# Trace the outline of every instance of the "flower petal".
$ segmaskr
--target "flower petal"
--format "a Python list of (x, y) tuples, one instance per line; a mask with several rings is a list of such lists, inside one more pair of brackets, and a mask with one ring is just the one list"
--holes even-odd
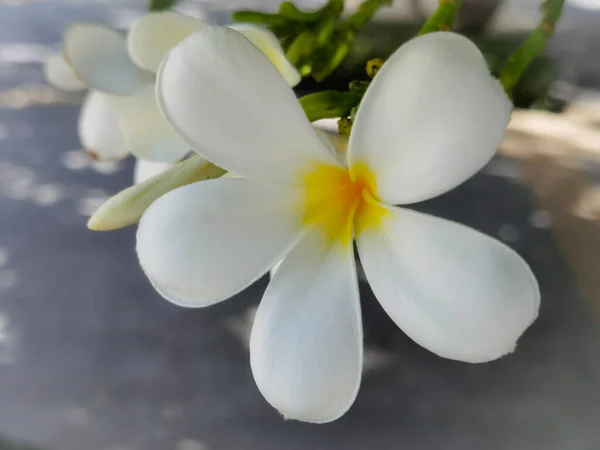
[(362, 365), (362, 326), (354, 257), (352, 246), (326, 246), (317, 230), (309, 234), (283, 261), (274, 274), (257, 311), (250, 339), (251, 366), (256, 383), (267, 401), (287, 418), (317, 423), (330, 422), (344, 414), (354, 402), (360, 385)]
[(78, 128), (81, 144), (88, 153), (95, 158), (101, 160), (109, 160), (120, 159), (128, 155), (129, 151), (126, 145), (121, 132), (118, 119), (122, 106), (122, 98), (101, 93), (102, 92), (91, 91), (86, 97), (82, 106), (79, 118)]
[(163, 59), (171, 49), (190, 35), (206, 26), (206, 23), (202, 20), (184, 15), (173, 11), (152, 12), (139, 19), (132, 27), (127, 38), (127, 47), (131, 58), (140, 68), (156, 73)]
[(133, 176), (134, 180), (134, 184), (138, 184), (145, 181), (150, 178), (160, 173), (162, 173), (173, 165), (169, 163), (150, 161), (145, 160), (137, 159), (135, 163)]
[(125, 40), (117, 31), (101, 25), (84, 23), (77, 23), (70, 26), (65, 33), (63, 47), (66, 59), (77, 75), (89, 88), (116, 95), (129, 95), (145, 84), (152, 82), (153, 78), (152, 74), (141, 70), (132, 62), (128, 55)]
[(323, 144), (332, 155), (334, 155), (339, 164), (347, 168), (347, 146), (348, 142), (346, 138), (339, 136), (339, 135), (330, 133), (320, 128), (313, 123), (313, 127), (315, 131), (323, 143)]
[(404, 332), (417, 343), (442, 357), (474, 363), (493, 360), (513, 351), (519, 338), (537, 316), (539, 304), (539, 292), (536, 280), (528, 266), (518, 254), (500, 242), (468, 227), (428, 215), (404, 209), (391, 207), (383, 219), (382, 228), (370, 228), (358, 234), (357, 241), (360, 258), (368, 280), (375, 295), (389, 315)]
[(499, 82), (490, 75), (483, 56), (474, 44), (462, 36), (447, 32), (437, 32), (418, 37), (405, 44), (392, 55), (374, 79), (359, 107), (349, 143), (350, 166), (359, 162), (365, 163), (376, 174), (379, 199), (389, 204), (406, 204), (420, 201), (434, 197), (453, 188), (467, 179), (484, 166), (494, 154), (505, 133), (510, 116), (512, 105)]
[(154, 161), (172, 163), (181, 159), (190, 151), (189, 145), (179, 137), (169, 122), (164, 119), (158, 107), (154, 86), (149, 85), (133, 95), (123, 99), (123, 106), (120, 118), (121, 131), (130, 150), (136, 157)]
[(241, 33), (257, 47), (262, 53), (266, 55), (269, 60), (277, 69), (291, 87), (296, 86), (301, 80), (301, 76), (298, 70), (289, 62), (277, 37), (266, 28), (252, 24), (244, 23), (228, 25), (227, 27)]
[(191, 36), (172, 50), (162, 64), (157, 80), (159, 105), (166, 118), (171, 122), (192, 148), (212, 162), (243, 177), (264, 183), (272, 182), (288, 184), (300, 181), (300, 175), (317, 161), (336, 165), (335, 160), (316, 135), (292, 91), (274, 67), (258, 49), (239, 33), (224, 27), (208, 27)]
[(168, 300), (178, 305), (190, 307), (203, 307), (226, 299), (240, 291), (264, 274), (287, 253), (304, 232), (300, 229), (300, 222), (290, 207), (290, 198), (283, 194), (282, 189), (275, 192), (247, 180), (231, 178), (199, 182), (173, 190), (153, 203), (141, 218), (137, 234), (137, 251), (141, 266), (159, 293)]
[(53, 54), (46, 60), (44, 68), (44, 74), (47, 81), (51, 86), (57, 89), (67, 91), (79, 91), (85, 89), (85, 84), (78, 78), (73, 70), (65, 60), (62, 54)]

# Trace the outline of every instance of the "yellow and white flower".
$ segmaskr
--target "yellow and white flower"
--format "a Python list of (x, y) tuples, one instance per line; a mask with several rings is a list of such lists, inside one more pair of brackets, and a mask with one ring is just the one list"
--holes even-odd
[[(163, 119), (157, 105), (154, 84), (156, 73), (163, 58), (174, 46), (191, 34), (207, 26), (206, 22), (174, 12), (159, 12), (146, 15), (134, 24), (126, 39), (113, 29), (98, 24), (76, 23), (70, 26), (65, 33), (62, 54), (52, 56), (46, 63), (46, 79), (56, 88), (66, 90), (81, 90), (87, 87), (90, 91), (83, 105), (79, 121), (79, 134), (83, 147), (91, 154), (100, 159), (119, 159), (131, 153), (139, 159), (165, 164), (153, 164), (153, 170), (161, 166), (165, 168), (184, 157), (190, 147), (174, 132), (170, 124)], [(276, 37), (266, 29), (251, 25), (231, 25), (231, 27), (245, 36), (266, 54), (292, 87), (300, 81), (300, 75), (288, 61)], [(147, 173), (147, 166), (136, 170), (136, 175)]]
[(442, 357), (474, 363), (493, 360), (513, 351), (520, 336), (536, 317), (540, 300), (537, 283), (527, 264), (509, 247), (479, 232), (459, 224), (392, 205), (414, 203), (440, 195), (468, 179), (492, 157), (505, 132), (512, 106), (499, 83), (491, 77), (481, 53), (469, 40), (453, 33), (435, 33), (415, 38), (398, 49), (375, 78), (360, 105), (349, 142), (347, 168), (340, 164), (313, 130), (291, 89), (265, 56), (240, 35), (223, 27), (208, 27), (182, 42), (169, 53), (158, 74), (158, 98), (163, 113), (194, 150), (220, 166), (244, 177), (205, 181), (178, 188), (155, 201), (142, 217), (137, 234), (137, 250), (141, 266), (158, 292), (177, 305), (203, 308), (235, 295), (284, 259), (271, 280), (258, 309), (250, 340), (251, 366), (256, 383), (267, 401), (286, 417), (316, 423), (332, 421), (344, 414), (354, 401), (360, 384), (362, 367), (362, 328), (353, 245), (355, 239), (360, 259), (375, 296), (396, 324), (414, 341)]

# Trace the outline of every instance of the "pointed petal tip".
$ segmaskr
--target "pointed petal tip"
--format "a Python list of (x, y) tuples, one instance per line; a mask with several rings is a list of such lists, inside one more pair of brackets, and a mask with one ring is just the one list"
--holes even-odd
[(107, 230), (102, 226), (102, 222), (95, 214), (88, 220), (87, 224), (87, 228), (90, 230), (95, 231), (103, 231)]
[(112, 231), (126, 227), (138, 223), (135, 217), (127, 211), (123, 214), (117, 213), (124, 210), (121, 204), (120, 195), (117, 194), (110, 198), (99, 207), (90, 218), (87, 223), (87, 228), (93, 231)]
[(122, 227), (117, 227), (113, 226), (108, 222), (106, 222), (102, 216), (102, 212), (99, 215), (97, 211), (87, 222), (87, 228), (92, 231), (111, 231)]

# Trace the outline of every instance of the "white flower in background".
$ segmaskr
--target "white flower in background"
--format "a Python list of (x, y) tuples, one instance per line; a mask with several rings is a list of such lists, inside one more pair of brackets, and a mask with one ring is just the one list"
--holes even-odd
[(216, 164), (244, 177), (205, 181), (178, 188), (155, 201), (142, 217), (137, 234), (137, 250), (141, 266), (158, 292), (173, 303), (189, 307), (203, 307), (222, 301), (243, 290), (283, 258), (259, 305), (250, 340), (251, 368), (260, 391), (285, 417), (312, 422), (329, 422), (341, 416), (352, 404), (359, 388), (363, 361), (361, 318), (353, 246), (354, 237), (366, 276), (379, 302), (400, 328), (417, 343), (443, 357), (473, 363), (494, 360), (514, 350), (518, 338), (537, 316), (539, 297), (538, 285), (527, 264), (506, 245), (463, 225), (391, 205), (417, 202), (440, 195), (468, 179), (492, 157), (504, 134), (512, 106), (499, 83), (490, 76), (482, 54), (469, 40), (453, 33), (432, 33), (407, 42), (388, 60), (370, 86), (356, 116), (348, 150), (348, 169), (339, 164), (314, 131), (290, 88), (264, 56), (238, 34), (224, 28), (210, 27), (182, 42), (165, 58), (158, 76), (159, 103), (166, 116), (192, 148)]
[(77, 76), (62, 54), (52, 54), (46, 61), (44, 68), (44, 75), (46, 80), (55, 88), (60, 90), (77, 92), (85, 89), (86, 85)]
[[(174, 132), (170, 124), (164, 120), (157, 105), (154, 84), (155, 76), (161, 61), (171, 48), (189, 35), (207, 26), (204, 21), (173, 12), (159, 12), (146, 15), (135, 23), (126, 39), (113, 29), (98, 24), (76, 23), (69, 27), (65, 33), (62, 55), (54, 55), (48, 60), (45, 70), (48, 81), (57, 88), (65, 90), (80, 90), (88, 87), (90, 91), (83, 105), (79, 121), (79, 134), (83, 147), (97, 159), (118, 159), (126, 156), (130, 152), (139, 159), (155, 162), (153, 168), (166, 167), (184, 157), (190, 147)], [(243, 34), (266, 54), (292, 86), (300, 82), (300, 76), (296, 69), (288, 62), (276, 37), (266, 29), (251, 25), (231, 25), (233, 29)], [(136, 177), (147, 172), (148, 165), (136, 170)]]
[(133, 176), (133, 180), (134, 184), (138, 184), (143, 182), (150, 178), (163, 172), (169, 168), (173, 164), (157, 161), (153, 161), (138, 159), (135, 164), (134, 169)]
[[(169, 51), (183, 40), (192, 34), (203, 29), (208, 26), (207, 22), (174, 12), (157, 12), (148, 14), (133, 25), (129, 33), (127, 45), (132, 59), (141, 68), (156, 73), (162, 61)], [(265, 28), (250, 24), (231, 24), (226, 27), (235, 30), (242, 34), (260, 50), (264, 53), (281, 74), (290, 86), (295, 86), (301, 81), (301, 76), (295, 67), (288, 61), (282, 48), (276, 36)]]

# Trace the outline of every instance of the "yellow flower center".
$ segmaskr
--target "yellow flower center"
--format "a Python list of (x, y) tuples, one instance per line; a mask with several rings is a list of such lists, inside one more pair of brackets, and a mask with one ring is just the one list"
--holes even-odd
[(305, 225), (315, 225), (321, 227), (325, 235), (330, 242), (339, 241), (344, 244), (352, 243), (353, 231), (357, 234), (371, 227), (379, 226), (383, 217), (388, 211), (377, 202), (376, 180), (374, 175), (364, 163), (357, 163), (352, 168), (352, 177), (348, 169), (333, 165), (320, 164), (304, 175), (304, 199), (302, 220)]

